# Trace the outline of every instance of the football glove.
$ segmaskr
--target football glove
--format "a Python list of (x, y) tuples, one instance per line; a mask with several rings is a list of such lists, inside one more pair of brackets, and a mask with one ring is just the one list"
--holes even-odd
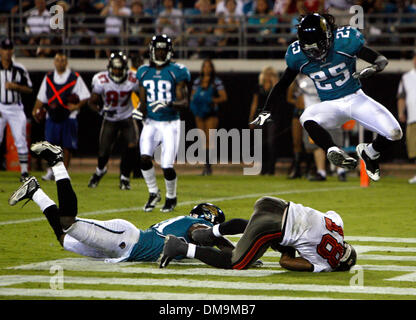
[(262, 126), (267, 122), (268, 122), (272, 121), (271, 117), (271, 113), (268, 111), (263, 111), (251, 122), (248, 124), (259, 125), (257, 126)]
[(111, 108), (111, 106), (104, 106), (104, 108), (100, 110), (100, 115), (104, 116), (106, 115), (110, 117), (114, 116), (117, 112), (116, 110), (110, 110)]
[(357, 71), (353, 73), (353, 77), (356, 79), (367, 78), (373, 75), (378, 72), (377, 67), (377, 65), (374, 65), (367, 67), (359, 71)]
[(132, 113), (132, 117), (133, 119), (142, 121), (143, 119), (143, 114), (140, 110), (136, 109), (134, 109)]
[(160, 110), (171, 106), (171, 103), (164, 101), (157, 100), (149, 104), (149, 105), (154, 113), (158, 112)]

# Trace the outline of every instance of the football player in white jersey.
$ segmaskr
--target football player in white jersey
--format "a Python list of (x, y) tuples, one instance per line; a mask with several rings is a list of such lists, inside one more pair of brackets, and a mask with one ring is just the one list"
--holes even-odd
[[(322, 212), (299, 204), (272, 197), (262, 197), (254, 204), (254, 211), (249, 221), (242, 219), (233, 219), (205, 230), (192, 232), (192, 238), (205, 246), (197, 246), (193, 244), (186, 244), (171, 234), (166, 239), (160, 267), (165, 267), (174, 256), (185, 255), (189, 258), (196, 258), (207, 264), (218, 268), (233, 269), (245, 269), (264, 254), (269, 247), (282, 253), (279, 264), (286, 269), (296, 271), (323, 272), (338, 271), (348, 271), (356, 262), (357, 256), (354, 248), (344, 240), (343, 222), (340, 216), (335, 211)], [(235, 248), (230, 252), (223, 252), (207, 246), (224, 235), (238, 234), (243, 233)], [(296, 258), (296, 251), (300, 254)]]
[[(95, 74), (92, 81), (92, 94), (89, 100), (89, 106), (100, 113), (103, 117), (99, 140), (98, 165), (95, 172), (90, 179), (88, 187), (92, 188), (96, 188), (102, 177), (106, 174), (107, 170), (106, 166), (110, 155), (119, 132), (124, 142), (124, 149), (122, 152), (120, 166), (120, 189), (125, 190), (130, 190), (130, 183), (129, 179), (137, 152), (138, 130), (136, 122), (132, 118), (133, 107), (131, 97), (132, 92), (138, 93), (138, 82), (134, 73), (128, 69), (128, 64), (126, 56), (121, 52), (116, 52), (111, 54), (107, 68), (107, 70)], [(103, 103), (103, 108), (99, 107), (100, 98)]]

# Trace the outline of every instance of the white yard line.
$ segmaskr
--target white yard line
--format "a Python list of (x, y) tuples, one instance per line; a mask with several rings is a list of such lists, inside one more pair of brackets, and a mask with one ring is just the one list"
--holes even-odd
[(236, 300), (334, 300), (333, 298), (319, 297), (300, 297), (284, 296), (250, 295), (238, 295), (208, 294), (204, 293), (198, 294), (175, 293), (159, 292), (114, 291), (110, 290), (105, 291), (97, 290), (71, 290), (33, 289), (0, 288), (0, 296), (17, 296), (38, 297), (61, 298), (81, 298), (104, 299), (140, 300), (197, 300), (204, 301), (213, 300), (217, 301)]
[[(255, 198), (265, 196), (272, 196), (289, 194), (304, 193), (312, 193), (319, 192), (336, 191), (352, 189), (357, 189), (360, 187), (336, 187), (334, 188), (319, 188), (300, 190), (298, 189), (294, 190), (290, 190), (276, 191), (269, 193), (257, 193), (234, 196), (226, 197), (222, 197), (207, 199), (197, 199), (190, 201), (179, 202), (177, 206), (191, 205), (203, 202), (220, 202), (227, 201), (250, 198)], [(131, 207), (129, 208), (110, 209), (104, 210), (100, 210), (82, 213), (77, 214), (81, 217), (89, 216), (94, 215), (99, 215), (111, 213), (117, 213), (129, 211), (142, 211), (142, 207)], [(3, 225), (17, 224), (35, 222), (46, 220), (43, 216), (38, 218), (4, 221), (0, 222), (0, 226)], [(157, 206), (160, 207), (161, 205)]]
[[(256, 283), (229, 281), (210, 281), (182, 279), (178, 280), (174, 279), (160, 279), (146, 278), (142, 279), (132, 278), (113, 278), (91, 277), (64, 277), (63, 282), (88, 285), (88, 284), (95, 285), (103, 284), (112, 285), (141, 286), (175, 287), (194, 288), (228, 289), (249, 290), (292, 291), (320, 292), (331, 293), (375, 294), (394, 295), (416, 295), (416, 289), (412, 288), (382, 287), (366, 286), (361, 287), (353, 286), (327, 285), (291, 284)], [(40, 282), (45, 283), (50, 283), (52, 277), (46, 276), (0, 276), (0, 285), (3, 279), (9, 284), (12, 277), (20, 283), (24, 283), (31, 282), (36, 283)], [(6, 292), (6, 287), (2, 289)], [(244, 297), (250, 297), (248, 294)], [(65, 290), (57, 290), (60, 291), (67, 291)], [(31, 289), (25, 289), (30, 291)]]

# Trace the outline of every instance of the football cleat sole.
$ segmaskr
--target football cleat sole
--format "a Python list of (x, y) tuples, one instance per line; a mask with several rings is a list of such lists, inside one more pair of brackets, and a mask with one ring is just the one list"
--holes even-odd
[(341, 167), (347, 169), (355, 169), (357, 166), (357, 160), (351, 157), (344, 151), (338, 148), (333, 150), (332, 150), (327, 153), (327, 157), (330, 162), (336, 166)]
[(25, 199), (27, 199), (31, 200), (33, 195), (40, 187), (39, 183), (38, 182), (35, 177), (30, 177), (26, 179), (26, 180), (10, 197), (8, 201), (9, 205), (12, 206)]

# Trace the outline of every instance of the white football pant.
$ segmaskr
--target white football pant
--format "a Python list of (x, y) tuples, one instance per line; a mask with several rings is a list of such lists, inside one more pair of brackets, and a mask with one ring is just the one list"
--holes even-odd
[(306, 121), (311, 120), (316, 122), (325, 129), (332, 129), (340, 127), (346, 122), (352, 119), (355, 120), (366, 129), (381, 135), (390, 140), (400, 140), (402, 137), (402, 130), (398, 122), (388, 109), (367, 95), (360, 89), (356, 93), (348, 95), (342, 98), (322, 102), (311, 106), (305, 109), (300, 119), (302, 126)]

